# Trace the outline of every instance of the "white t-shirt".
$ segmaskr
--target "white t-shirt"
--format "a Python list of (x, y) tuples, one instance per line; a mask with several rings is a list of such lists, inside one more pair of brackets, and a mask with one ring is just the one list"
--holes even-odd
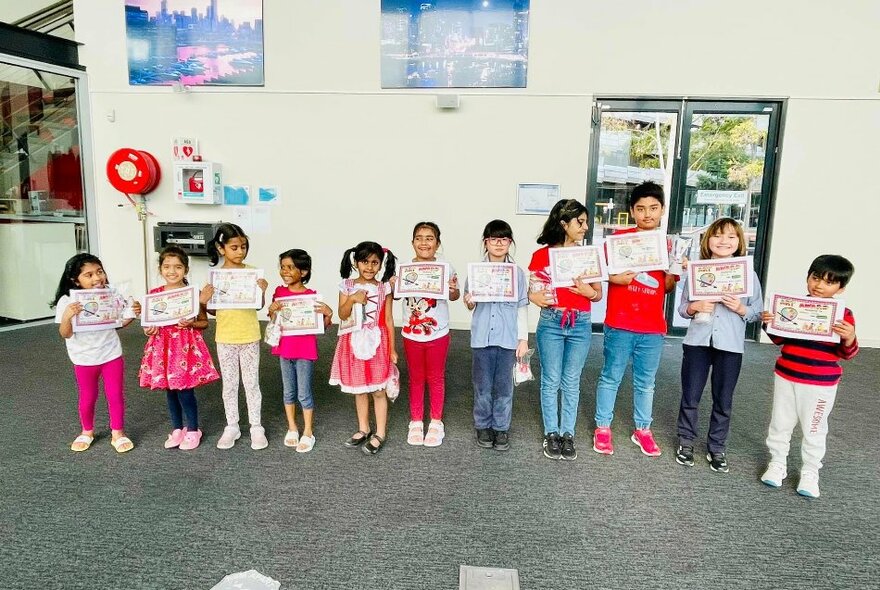
[[(83, 366), (94, 366), (103, 364), (122, 356), (121, 343), (115, 328), (95, 331), (74, 333), (70, 338), (65, 339), (68, 355), (73, 364)], [(56, 307), (55, 323), (60, 324), (65, 310), (72, 300), (69, 296), (62, 296)]]
[[(403, 319), (402, 337), (413, 341), (428, 342), (441, 338), (449, 333), (449, 309), (448, 300), (432, 299), (417, 297), (406, 297), (402, 299)], [(455, 269), (449, 264), (450, 277), (456, 277)]]

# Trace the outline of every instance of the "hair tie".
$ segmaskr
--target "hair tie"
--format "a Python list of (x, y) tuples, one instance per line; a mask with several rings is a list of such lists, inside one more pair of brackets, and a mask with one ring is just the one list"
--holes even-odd
[(387, 254), (388, 252), (388, 248), (384, 247), (382, 247), (382, 251)]

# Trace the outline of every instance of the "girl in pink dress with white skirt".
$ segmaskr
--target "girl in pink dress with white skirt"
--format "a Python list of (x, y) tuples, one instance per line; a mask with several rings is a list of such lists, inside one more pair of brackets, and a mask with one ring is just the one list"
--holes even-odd
[[(392, 376), (392, 364), (397, 364), (397, 354), (394, 347), (394, 329), (392, 313), (392, 289), (387, 281), (394, 275), (396, 262), (394, 255), (374, 242), (362, 242), (344, 253), (340, 270), (343, 280), (340, 284), (339, 303), (340, 331), (357, 319), (352, 313), (360, 313), (361, 328), (340, 334), (332, 364), (329, 384), (340, 386), (343, 392), (354, 394), (358, 421), (358, 431), (344, 444), (349, 447), (363, 446), (363, 452), (374, 455), (384, 446), (386, 435), (388, 404), (386, 386)], [(369, 403), (372, 396), (375, 416), (375, 432), (370, 427)], [(349, 279), (352, 270), (358, 270), (358, 279)], [(380, 281), (376, 278), (384, 264), (384, 272)]]

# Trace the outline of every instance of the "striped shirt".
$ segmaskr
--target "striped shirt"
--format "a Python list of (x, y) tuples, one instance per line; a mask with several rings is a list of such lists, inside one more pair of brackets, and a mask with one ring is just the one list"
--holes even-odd
[[(782, 346), (780, 355), (775, 366), (775, 373), (785, 379), (793, 382), (825, 386), (837, 385), (843, 372), (837, 360), (847, 360), (855, 357), (859, 350), (858, 340), (854, 340), (851, 346), (845, 346), (843, 342), (837, 343), (821, 342), (768, 335), (773, 343)], [(845, 308), (843, 320), (855, 325), (854, 317), (850, 309)]]

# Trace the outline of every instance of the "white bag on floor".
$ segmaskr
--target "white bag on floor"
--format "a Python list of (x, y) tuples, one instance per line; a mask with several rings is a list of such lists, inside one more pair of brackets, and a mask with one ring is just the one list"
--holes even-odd
[(226, 576), (216, 585), (211, 588), (211, 590), (280, 590), (281, 583), (261, 574), (255, 570), (249, 570), (232, 574)]

